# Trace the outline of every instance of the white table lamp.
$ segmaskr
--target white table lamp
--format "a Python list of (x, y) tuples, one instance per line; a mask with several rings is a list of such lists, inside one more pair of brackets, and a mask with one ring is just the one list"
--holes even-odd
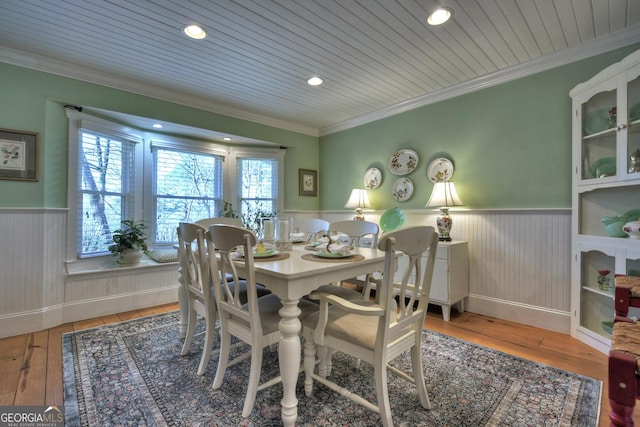
[(450, 233), (452, 226), (452, 219), (448, 212), (450, 206), (462, 206), (463, 204), (457, 193), (453, 182), (449, 181), (439, 181), (434, 184), (432, 193), (425, 207), (436, 207), (440, 208), (441, 213), (437, 218), (437, 225), (440, 241), (451, 241)]
[(367, 208), (371, 208), (369, 200), (367, 191), (363, 189), (353, 189), (348, 200), (345, 205), (345, 208), (351, 208), (355, 210), (354, 220), (364, 220), (363, 209)]

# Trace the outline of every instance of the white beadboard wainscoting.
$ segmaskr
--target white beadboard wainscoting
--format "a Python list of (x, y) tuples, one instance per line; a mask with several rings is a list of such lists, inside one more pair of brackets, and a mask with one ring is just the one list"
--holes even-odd
[[(116, 268), (84, 274), (68, 274), (65, 265), (66, 241), (66, 209), (26, 208), (0, 209), (0, 227), (2, 251), (0, 264), (0, 338), (49, 328), (63, 323), (177, 301), (177, 263), (155, 264), (151, 262), (137, 268)], [(469, 241), (469, 296), (466, 302), (466, 310), (473, 312), (565, 333), (570, 333), (570, 209), (533, 209), (529, 210), (451, 210), (453, 221), (452, 238)], [(353, 213), (345, 210), (320, 212), (289, 211), (284, 214), (295, 218), (321, 217), (330, 221), (350, 219)], [(405, 225), (435, 225), (437, 212), (429, 210), (407, 210)], [(366, 220), (377, 222), (383, 211), (365, 212)]]
[(0, 264), (0, 338), (45, 329), (65, 323), (177, 301), (177, 263), (159, 264), (151, 262), (137, 268), (120, 268), (110, 259), (104, 259), (104, 265), (111, 265), (108, 269), (87, 274), (68, 275), (65, 263), (67, 210), (39, 208), (2, 208), (0, 212), (1, 255)]

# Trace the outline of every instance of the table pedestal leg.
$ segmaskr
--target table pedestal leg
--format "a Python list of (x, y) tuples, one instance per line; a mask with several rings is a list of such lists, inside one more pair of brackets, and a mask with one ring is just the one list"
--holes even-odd
[(297, 305), (300, 300), (282, 300), (283, 308), (279, 311), (281, 319), (279, 323), (279, 330), (282, 335), (279, 344), (279, 364), (283, 388), (283, 397), (281, 403), (281, 417), (284, 426), (294, 426), (297, 416), (297, 408), (296, 387), (301, 358), (301, 342), (299, 336), (301, 325), (299, 318), (301, 312)]
[(179, 320), (179, 332), (181, 338), (185, 338), (186, 334), (188, 318), (188, 300), (187, 291), (184, 282), (182, 274), (182, 270), (183, 269), (179, 268), (178, 273), (178, 297), (180, 317)]

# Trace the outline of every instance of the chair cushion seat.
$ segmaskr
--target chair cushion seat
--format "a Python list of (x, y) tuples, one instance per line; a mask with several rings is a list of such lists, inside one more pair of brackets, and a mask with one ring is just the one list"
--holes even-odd
[[(347, 313), (338, 307), (329, 307), (329, 318), (325, 335), (332, 336), (347, 341), (370, 350), (374, 350), (378, 328), (379, 317), (375, 316), (366, 316), (357, 314)], [(304, 325), (315, 330), (319, 317), (319, 311), (309, 315), (301, 320)], [(373, 302), (363, 301), (363, 305), (373, 305)], [(396, 320), (397, 314), (392, 312), (392, 321)]]
[(634, 355), (636, 360), (636, 371), (640, 372), (640, 324), (627, 322), (615, 322), (613, 327), (612, 350)]
[[(241, 303), (246, 304), (247, 302), (247, 284), (245, 280), (239, 280), (240, 288), (240, 297)], [(271, 294), (272, 293), (268, 289), (261, 285), (256, 285), (258, 298)], [(234, 285), (229, 283), (230, 290), (234, 293)], [(212, 285), (211, 290), (213, 294), (214, 290)]]

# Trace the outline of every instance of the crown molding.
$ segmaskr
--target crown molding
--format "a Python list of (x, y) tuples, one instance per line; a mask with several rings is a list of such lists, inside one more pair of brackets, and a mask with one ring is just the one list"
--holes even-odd
[(556, 52), (518, 65), (473, 79), (460, 84), (445, 88), (370, 113), (332, 125), (327, 126), (320, 129), (320, 136), (325, 136), (336, 132), (345, 130), (425, 106), (518, 79), (601, 54), (636, 43), (640, 42), (640, 23), (627, 28), (581, 44), (575, 47)]
[(303, 125), (283, 120), (265, 116), (217, 103), (205, 98), (179, 92), (138, 80), (129, 79), (99, 70), (43, 56), (31, 54), (2, 46), (0, 46), (0, 62), (5, 63), (82, 81), (142, 95), (156, 99), (202, 110), (221, 115), (249, 121), (260, 124), (312, 136), (320, 136), (317, 128)]

